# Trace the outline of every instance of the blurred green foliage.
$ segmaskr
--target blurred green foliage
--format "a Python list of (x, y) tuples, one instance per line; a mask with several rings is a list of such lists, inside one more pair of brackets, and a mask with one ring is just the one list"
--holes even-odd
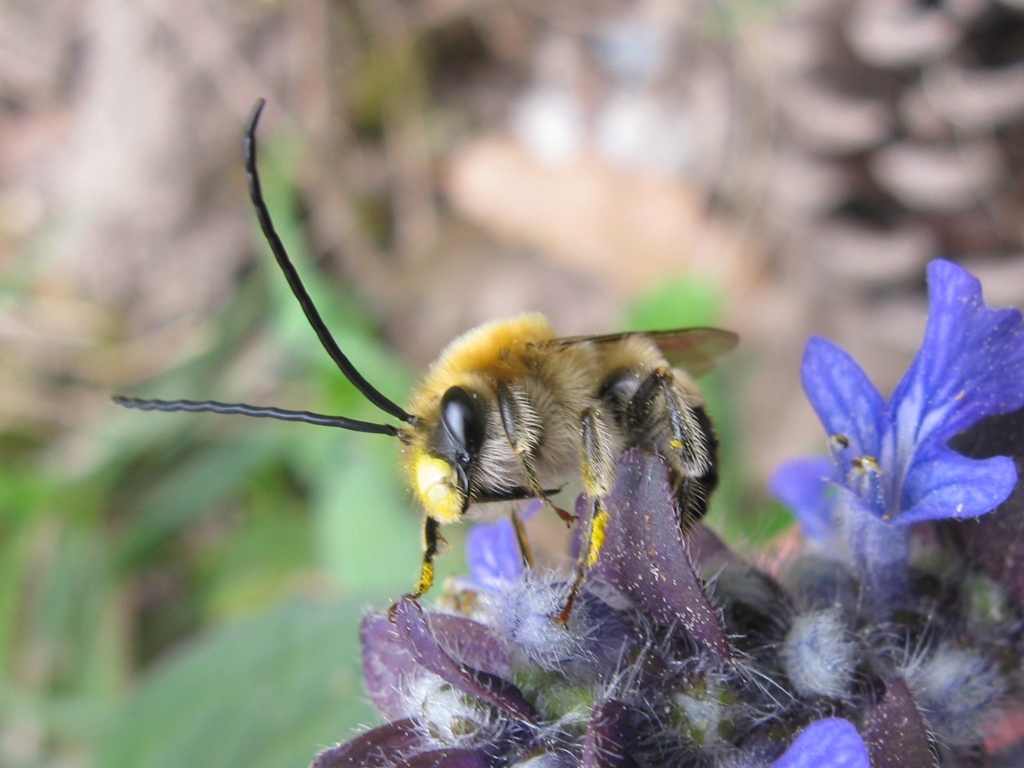
[(361, 695), (358, 636), (355, 628), (365, 608), (361, 600), (327, 605), (283, 600), (259, 614), (226, 627), (209, 630), (182, 652), (176, 653), (148, 673), (141, 687), (100, 742), (98, 765), (114, 768), (201, 766), (246, 766), (250, 768), (274, 768), (306, 765), (317, 746), (345, 736), (349, 726), (372, 719), (372, 711)]
[[(302, 425), (205, 415), (144, 413), (111, 408), (87, 459), (76, 472), (18, 436), (0, 442), (0, 593), (0, 753), (7, 765), (187, 766), (305, 767), (318, 749), (346, 737), (357, 724), (374, 721), (361, 689), (357, 623), (368, 606), (382, 607), (411, 587), (419, 572), (421, 519), (402, 486), (397, 441)], [(332, 366), (267, 252), (221, 313), (210, 321), (205, 352), (132, 391), (142, 397), (213, 399), (233, 380), (245, 391), (247, 352), (275, 366), (288, 406), (379, 421), (381, 417)], [(347, 354), (397, 401), (404, 401), (412, 376), (388, 351), (358, 300), (319, 277), (303, 238), (289, 183), (293, 145), (279, 141), (261, 161), (264, 185), (278, 227), (324, 318)], [(463, 569), (457, 532), (450, 553), (440, 559), (440, 578)]]

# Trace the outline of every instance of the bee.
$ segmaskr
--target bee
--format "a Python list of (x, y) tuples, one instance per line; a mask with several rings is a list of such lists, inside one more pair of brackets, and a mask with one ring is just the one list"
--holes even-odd
[[(149, 400), (116, 396), (116, 404), (141, 410), (210, 412), (297, 421), (399, 438), (407, 481), (424, 514), (421, 572), (409, 596), (420, 598), (434, 583), (434, 561), (442, 541), (440, 527), (480, 516), (489, 503), (538, 499), (568, 522), (576, 520), (551, 499), (564, 482), (578, 477), (588, 503), (582, 525), (582, 547), (561, 619), (565, 623), (587, 571), (598, 559), (610, 517), (604, 502), (612, 491), (617, 457), (628, 448), (640, 448), (661, 455), (669, 465), (680, 521), (684, 528), (703, 516), (717, 480), (715, 435), (694, 377), (711, 369), (715, 358), (736, 346), (736, 334), (710, 327), (559, 338), (541, 315), (529, 314), (488, 323), (455, 338), (426, 373), (405, 410), (370, 384), (339, 348), (309, 296), (276, 231), (262, 193), (257, 166), (256, 129), (265, 101), (259, 100), (245, 130), (244, 156), (249, 192), (261, 229), (284, 276), (325, 350), (350, 382), (376, 407), (401, 424), (369, 422), (339, 416), (213, 401)], [(512, 519), (525, 561), (531, 560), (522, 524), (513, 506)]]

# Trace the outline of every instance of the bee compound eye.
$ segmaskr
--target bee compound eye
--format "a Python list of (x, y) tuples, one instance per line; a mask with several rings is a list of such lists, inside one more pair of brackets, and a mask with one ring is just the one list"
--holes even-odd
[(441, 406), (441, 416), (443, 424), (450, 437), (465, 453), (468, 458), (475, 457), (483, 443), (484, 435), (484, 420), (473, 396), (463, 388), (455, 386), (448, 389), (443, 396)]

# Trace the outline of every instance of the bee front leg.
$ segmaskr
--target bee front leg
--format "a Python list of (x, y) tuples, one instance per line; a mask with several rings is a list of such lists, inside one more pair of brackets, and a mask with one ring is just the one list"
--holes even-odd
[(598, 560), (604, 542), (609, 516), (602, 501), (610, 494), (614, 477), (614, 463), (608, 429), (595, 410), (587, 408), (580, 416), (581, 436), (581, 473), (584, 491), (588, 498), (588, 513), (582, 522), (585, 527), (582, 533), (582, 547), (576, 564), (574, 576), (566, 602), (556, 618), (563, 626), (567, 625), (575, 602), (587, 572)]
[(542, 435), (542, 422), (531, 402), (528, 394), (522, 387), (500, 381), (497, 385), (497, 397), (502, 424), (509, 444), (518, 458), (530, 492), (558, 515), (566, 523), (571, 524), (575, 519), (573, 515), (557, 506), (542, 487), (533, 464), (533, 458), (539, 446)]
[(413, 590), (408, 596), (414, 599), (418, 598), (428, 591), (434, 582), (435, 574), (435, 569), (433, 561), (439, 550), (440, 544), (443, 540), (439, 532), (440, 524), (431, 517), (427, 516), (424, 521), (423, 538), (424, 550), (420, 576)]
[[(435, 577), (435, 569), (433, 561), (439, 550), (441, 544), (444, 540), (439, 531), (440, 525), (435, 519), (425, 515), (423, 534), (423, 556), (420, 575), (412, 591), (402, 597), (416, 600), (428, 591), (434, 583)], [(389, 607), (388, 614), (391, 621), (395, 622), (395, 613), (398, 603), (396, 602)]]

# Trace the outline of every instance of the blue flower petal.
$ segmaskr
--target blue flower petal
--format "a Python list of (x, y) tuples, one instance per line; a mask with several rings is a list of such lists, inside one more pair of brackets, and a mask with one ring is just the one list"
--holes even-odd
[(821, 541), (828, 539), (835, 531), (834, 517), (828, 493), (833, 475), (833, 462), (825, 457), (809, 457), (786, 462), (775, 471), (768, 482), (769, 491), (792, 511), (808, 537)]
[(1009, 497), (1016, 484), (1017, 474), (1013, 458), (1000, 456), (979, 460), (966, 457), (945, 446), (920, 453), (905, 477), (899, 515), (895, 522), (907, 524), (928, 520), (977, 517), (993, 510)]
[(1015, 410), (1024, 405), (1024, 325), (1019, 311), (1012, 309), (992, 310), (983, 303), (980, 282), (961, 268), (940, 259), (929, 266), (929, 319), (921, 349), (891, 398), (886, 416), (890, 426), (884, 441), (883, 466), (889, 475), (887, 513), (902, 523), (950, 517), (973, 517), (990, 512), (1010, 494), (1016, 475), (1011, 463), (992, 460), (981, 462), (966, 459), (944, 448), (950, 438), (987, 416)]
[[(835, 480), (858, 496), (864, 512), (901, 524), (953, 517), (974, 517), (992, 510), (1010, 495), (1017, 474), (1010, 462), (1003, 460), (973, 461), (946, 449), (947, 440), (987, 416), (1024, 407), (1024, 325), (1019, 311), (1013, 309), (991, 310), (982, 301), (980, 282), (951, 262), (936, 260), (929, 267), (930, 314), (922, 347), (887, 405), (851, 357), (822, 338), (809, 340), (801, 370), (805, 390), (829, 435), (834, 438)], [(811, 532), (828, 534), (827, 517), (800, 498), (801, 521)]]
[(882, 420), (885, 404), (883, 398), (858, 365), (845, 351), (820, 337), (812, 337), (807, 342), (801, 368), (802, 382), (807, 395), (830, 437), (841, 436), (850, 442), (849, 448), (854, 456), (878, 456), (882, 430)]
[(473, 581), (483, 587), (494, 588), (518, 578), (525, 568), (513, 525), (509, 519), (503, 518), (492, 523), (484, 523), (474, 526), (468, 533), (466, 543), (467, 559)]
[(943, 443), (985, 416), (1012, 411), (1024, 406), (1024, 325), (1019, 311), (1013, 308), (992, 310), (983, 302), (980, 282), (960, 267), (948, 261), (936, 260), (929, 265), (929, 318), (922, 346), (910, 368), (897, 387), (890, 401), (891, 417), (897, 421), (899, 442), (920, 445), (930, 440)]
[(834, 465), (832, 476), (837, 492), (831, 516), (818, 507), (811, 480), (782, 476), (782, 496), (792, 503), (806, 529), (816, 538), (831, 537), (859, 567), (868, 603), (884, 611), (898, 605), (907, 586), (906, 563), (910, 551), (909, 524), (930, 520), (979, 517), (999, 507), (1013, 491), (1018, 475), (1012, 460), (1004, 457), (977, 459), (963, 456), (946, 446), (950, 440), (984, 418), (1024, 408), (1024, 320), (1017, 309), (992, 310), (984, 303), (979, 281), (954, 263), (938, 260), (929, 264), (929, 316), (922, 347), (887, 404), (849, 355), (823, 339), (813, 337), (807, 345), (801, 370), (804, 387), (830, 438)]
[(817, 721), (806, 727), (783, 755), (772, 764), (772, 768), (870, 768), (870, 761), (867, 748), (862, 738), (851, 722), (838, 718), (830, 718)]

